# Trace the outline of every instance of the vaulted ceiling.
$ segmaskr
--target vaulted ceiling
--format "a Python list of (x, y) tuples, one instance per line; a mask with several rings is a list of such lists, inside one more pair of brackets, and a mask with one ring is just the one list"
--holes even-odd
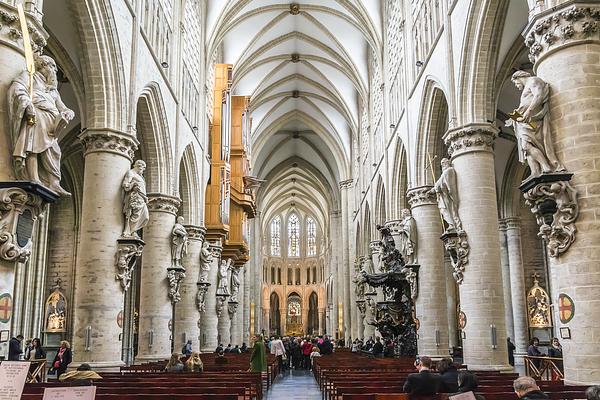
[(308, 210), (318, 218), (326, 232), (329, 213), (339, 209), (339, 182), (349, 178), (353, 137), (359, 130), (361, 104), (368, 101), (369, 68), (368, 56), (372, 49), (380, 55), (382, 29), (380, 0), (297, 0), (293, 3), (269, 0), (223, 0), (207, 2), (207, 47), (210, 63), (218, 54), (218, 61), (234, 65), (232, 95), (251, 95), (253, 159), (253, 174), (268, 181), (261, 189), (257, 201), (265, 216), (293, 203)]

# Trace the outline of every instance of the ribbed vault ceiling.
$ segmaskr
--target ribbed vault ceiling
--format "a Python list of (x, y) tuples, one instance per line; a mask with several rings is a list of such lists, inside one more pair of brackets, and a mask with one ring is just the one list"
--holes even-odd
[(359, 130), (359, 105), (368, 99), (368, 55), (372, 48), (379, 49), (381, 41), (381, 0), (298, 0), (293, 3), (264, 0), (207, 1), (207, 48), (210, 55), (219, 54), (219, 62), (234, 64), (232, 94), (251, 96), (252, 133), (254, 174), (268, 182), (260, 189), (257, 201), (267, 224), (270, 215), (293, 204), (310, 211), (318, 220), (323, 230), (327, 232), (330, 212), (339, 209), (339, 195), (338, 182), (349, 178), (352, 138)]

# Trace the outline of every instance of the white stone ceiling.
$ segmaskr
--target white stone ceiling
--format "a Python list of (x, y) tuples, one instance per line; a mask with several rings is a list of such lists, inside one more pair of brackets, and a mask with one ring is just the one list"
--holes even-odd
[(234, 64), (232, 94), (251, 96), (253, 156), (253, 174), (268, 181), (259, 192), (258, 204), (268, 224), (268, 215), (288, 207), (292, 203), (305, 208), (318, 219), (323, 230), (327, 231), (330, 212), (340, 209), (338, 182), (349, 178), (352, 138), (359, 130), (359, 116), (360, 102), (368, 100), (368, 55), (371, 47), (377, 49), (381, 48), (381, 0), (297, 0), (290, 2), (267, 0), (209, 0), (207, 4), (207, 48), (209, 56), (217, 52), (221, 55), (219, 62)]

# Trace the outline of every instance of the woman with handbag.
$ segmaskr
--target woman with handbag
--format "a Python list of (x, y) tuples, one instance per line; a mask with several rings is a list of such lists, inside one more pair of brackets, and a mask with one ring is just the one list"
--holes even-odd
[(56, 371), (57, 379), (61, 376), (60, 375), (66, 371), (68, 366), (72, 361), (72, 355), (69, 342), (63, 340), (61, 342), (59, 350), (56, 355), (53, 362), (52, 366), (52, 370)]

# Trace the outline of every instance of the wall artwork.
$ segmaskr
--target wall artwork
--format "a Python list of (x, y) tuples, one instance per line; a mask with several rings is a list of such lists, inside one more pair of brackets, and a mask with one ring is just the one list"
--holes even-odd
[(8, 293), (4, 293), (0, 295), (0, 323), (6, 324), (10, 321), (12, 314), (12, 296)]
[(67, 303), (66, 298), (60, 290), (58, 283), (52, 292), (48, 297), (45, 304), (45, 332), (66, 332), (67, 308)]
[(565, 324), (571, 321), (575, 314), (575, 305), (571, 297), (564, 293), (560, 293), (558, 298), (559, 312), (559, 318), (561, 323)]
[(538, 276), (534, 273), (533, 280), (534, 278), (534, 283), (527, 295), (527, 307), (529, 327), (532, 328), (547, 328), (552, 327), (552, 323), (550, 302), (550, 298), (546, 290), (539, 285)]

